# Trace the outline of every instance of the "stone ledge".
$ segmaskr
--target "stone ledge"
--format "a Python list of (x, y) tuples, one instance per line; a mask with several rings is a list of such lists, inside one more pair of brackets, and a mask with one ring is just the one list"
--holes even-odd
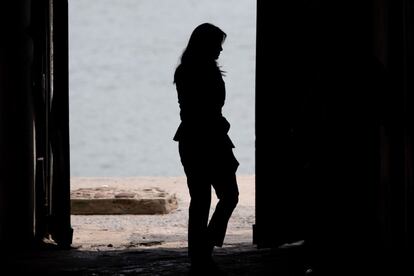
[(142, 215), (167, 214), (178, 208), (178, 202), (175, 194), (171, 195), (160, 188), (152, 188), (128, 190), (124, 190), (107, 186), (101, 186), (103, 187), (89, 188), (81, 188), (71, 191), (71, 215), (110, 215), (133, 214)]

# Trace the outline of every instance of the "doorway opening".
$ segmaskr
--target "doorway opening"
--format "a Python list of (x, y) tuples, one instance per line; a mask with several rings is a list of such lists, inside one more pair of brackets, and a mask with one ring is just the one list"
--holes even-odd
[[(251, 242), (254, 219), (255, 170), (255, 86), (256, 0), (210, 1), (159, 1), (69, 0), (69, 57), (71, 190), (91, 188), (116, 188), (127, 192), (133, 189), (158, 189), (176, 197), (178, 207), (166, 215), (72, 215), (71, 219), (74, 230), (73, 243), (84, 248), (118, 248), (145, 245), (186, 246), (187, 228), (187, 214), (189, 199), (184, 172), (181, 165), (176, 144), (172, 139), (179, 122), (179, 110), (175, 88), (172, 81), (173, 73), (193, 28), (203, 22), (210, 22), (225, 30), (227, 36), (219, 63), (227, 73), (225, 77), (227, 96), (223, 113), (232, 125), (230, 135), (236, 146), (234, 153), (240, 162), (238, 173), (240, 202), (229, 224), (229, 232), (226, 243)], [(212, 208), (216, 203), (213, 195)]]

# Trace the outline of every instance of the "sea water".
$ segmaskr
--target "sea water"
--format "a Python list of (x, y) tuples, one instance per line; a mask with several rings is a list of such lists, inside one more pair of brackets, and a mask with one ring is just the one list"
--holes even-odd
[(218, 62), (226, 73), (225, 79), (227, 96), (223, 114), (231, 124), (230, 136), (236, 147), (233, 151), (240, 162), (238, 174), (255, 174), (255, 76), (256, 0), (69, 0), (70, 118), (71, 176), (178, 176), (184, 174), (178, 154), (178, 145), (172, 139), (179, 122), (179, 109), (175, 87), (173, 83), (173, 74), (183, 50), (193, 29), (202, 22), (210, 22), (221, 28), (228, 35)]

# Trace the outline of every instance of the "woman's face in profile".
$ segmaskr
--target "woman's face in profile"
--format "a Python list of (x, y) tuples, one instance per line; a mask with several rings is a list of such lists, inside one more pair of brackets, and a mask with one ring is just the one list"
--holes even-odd
[(213, 57), (216, 61), (219, 57), (220, 55), (220, 54), (223, 49), (221, 43), (217, 46), (219, 47), (215, 47)]
[(209, 51), (211, 55), (211, 58), (214, 58), (212, 59), (217, 60), (219, 58), (220, 54), (223, 49), (222, 47), (222, 43), (220, 42), (221, 43), (216, 43), (211, 45), (209, 48), (210, 49)]

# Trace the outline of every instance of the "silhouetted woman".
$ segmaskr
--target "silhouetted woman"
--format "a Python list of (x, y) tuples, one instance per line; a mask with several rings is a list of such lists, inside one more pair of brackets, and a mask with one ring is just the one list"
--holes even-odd
[[(239, 164), (233, 153), (234, 146), (228, 135), (230, 124), (222, 114), (222, 108), (225, 102), (225, 84), (222, 77), (223, 73), (218, 66), (216, 61), (219, 57), (226, 34), (219, 28), (209, 23), (204, 23), (195, 28), (181, 57), (181, 62), (174, 73), (174, 81), (178, 95), (181, 122), (173, 139), (179, 142), (179, 153), (186, 176), (191, 199), (189, 210), (188, 241), (189, 256), (193, 270), (217, 269), (212, 258), (213, 246), (222, 246), (226, 232), (228, 222), (234, 209), (238, 202), (238, 188), (236, 178), (236, 171)], [(219, 200), (210, 221), (208, 222), (209, 213), (211, 202), (211, 186), (213, 187)]]

